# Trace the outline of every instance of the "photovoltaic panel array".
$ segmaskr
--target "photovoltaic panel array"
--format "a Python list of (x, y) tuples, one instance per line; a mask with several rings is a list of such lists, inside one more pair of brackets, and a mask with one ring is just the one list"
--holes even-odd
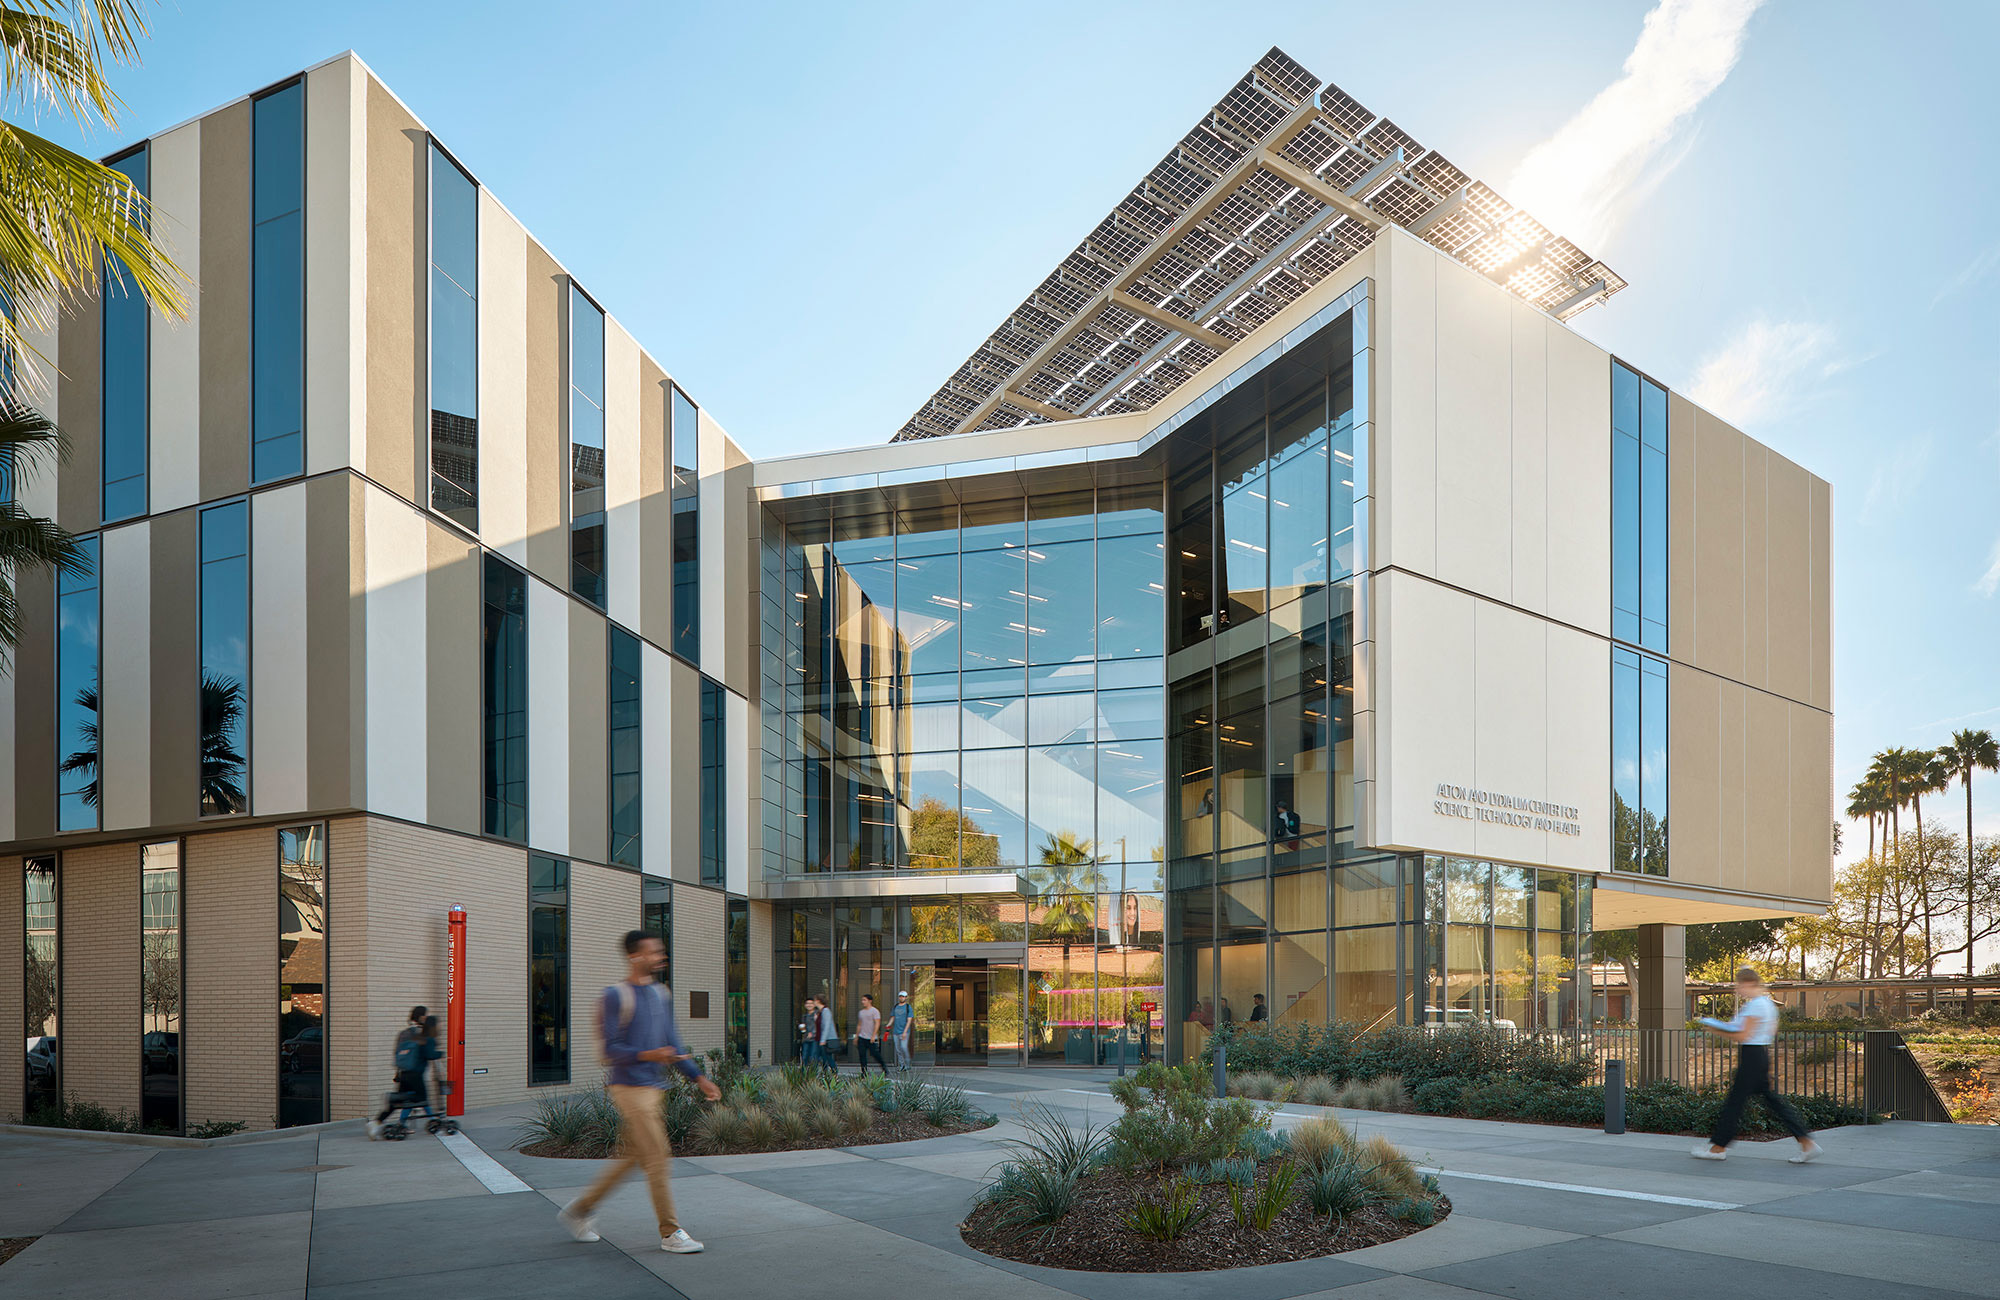
[(1383, 223), (1400, 225), (1544, 310), (1567, 317), (1625, 288), (1623, 278), (1335, 86), (1325, 84), (1278, 48), (1272, 48), (979, 347), (895, 435), (898, 441), (1146, 409), (1369, 245)]

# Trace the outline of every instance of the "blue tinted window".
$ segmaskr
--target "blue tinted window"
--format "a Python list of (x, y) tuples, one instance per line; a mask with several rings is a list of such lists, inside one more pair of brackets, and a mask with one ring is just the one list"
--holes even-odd
[(673, 480), (671, 485), (674, 604), (672, 650), (683, 658), (700, 663), (700, 589), (698, 408), (676, 387), (670, 397), (669, 434)]
[(720, 885), (726, 882), (726, 750), (724, 690), (704, 677), (701, 684), (700, 757), (700, 879), (703, 884)]
[[(108, 256), (103, 269), (101, 295), (102, 346), (102, 517), (108, 521), (138, 516), (147, 512), (149, 351), (148, 336), (150, 309), (123, 264), (114, 256)], [(110, 165), (125, 175), (141, 197), (148, 193), (148, 152), (143, 148)]]
[(639, 640), (627, 631), (614, 626), (608, 630), (609, 689), (609, 789), (610, 861), (637, 869), (640, 865), (642, 802), (641, 782), (642, 722), (641, 654)]
[(1640, 739), (1642, 744), (1640, 774), (1640, 845), (1642, 869), (1646, 874), (1667, 875), (1668, 758), (1667, 663), (1647, 655), (1640, 658)]
[(303, 473), (303, 351), (304, 343), (303, 204), (304, 190), (303, 83), (295, 84), (257, 99), (253, 109), (252, 358), (251, 482), (264, 484)]
[(602, 311), (572, 284), (570, 296), (570, 375), (569, 398), (571, 475), (572, 591), (601, 608), (607, 607), (605, 536), (604, 377), (604, 320)]
[(490, 555), (484, 560), (482, 626), (483, 720), (482, 724), (484, 828), (486, 833), (521, 843), (526, 837), (527, 815), (528, 669), (526, 577), (522, 572)]
[(92, 536), (77, 539), (85, 569), (80, 573), (57, 575), (57, 757), (58, 831), (97, 828), (99, 797), (99, 718), (100, 608), (98, 580), (99, 538)]
[(569, 862), (532, 854), (529, 859), (530, 950), (529, 955), (530, 1084), (567, 1083), (570, 1077), (570, 987)]
[(1665, 389), (1615, 361), (1612, 366), (1612, 633), (1615, 638), (1663, 654), (1668, 651), (1668, 403)]
[(1668, 767), (1667, 668), (1666, 661), (1619, 647), (1612, 650), (1612, 773), (1614, 821), (1613, 865), (1615, 869), (1659, 875), (1668, 875), (1667, 836)]
[(431, 153), (430, 303), (430, 507), (471, 531), (478, 528), (478, 360), (477, 281), (478, 214), (476, 185), (434, 144)]
[(248, 503), (240, 500), (202, 510), (200, 517), (200, 803), (203, 816), (247, 812), (247, 729), (249, 673), (249, 598)]

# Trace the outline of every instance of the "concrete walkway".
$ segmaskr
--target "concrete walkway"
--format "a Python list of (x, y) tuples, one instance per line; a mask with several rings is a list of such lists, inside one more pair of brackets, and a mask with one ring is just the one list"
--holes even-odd
[[(1116, 1113), (1099, 1072), (1040, 1070), (957, 1074), (1003, 1122), (981, 1134), (827, 1152), (677, 1159), (673, 1172), (680, 1215), (709, 1251), (693, 1257), (660, 1254), (642, 1182), (631, 1180), (599, 1213), (604, 1243), (572, 1243), (553, 1218), (592, 1176), (594, 1162), (538, 1160), (509, 1150), (521, 1108), (474, 1113), (457, 1151), (430, 1137), (370, 1144), (354, 1124), (287, 1139), (195, 1151), (127, 1147), (40, 1136), (0, 1135), (0, 1235), (42, 1238), (0, 1269), (0, 1297), (274, 1297), (612, 1298), (935, 1297), (941, 1300), (1164, 1300), (1226, 1293), (1231, 1300), (1523, 1297), (1679, 1297), (1706, 1292), (1774, 1298), (2000, 1297), (2000, 1128), (1903, 1124), (1831, 1132), (1822, 1163), (1790, 1166), (1791, 1143), (1743, 1144), (1725, 1164), (1690, 1161), (1685, 1138), (1342, 1111), (1363, 1133), (1385, 1132), (1442, 1175), (1456, 1212), (1440, 1226), (1402, 1241), (1336, 1257), (1218, 1274), (1106, 1275), (1054, 1271), (986, 1259), (960, 1244), (955, 1228), (1011, 1135), (1011, 1103), (1028, 1096), (1101, 1123)], [(1280, 1125), (1323, 1112), (1291, 1105)]]

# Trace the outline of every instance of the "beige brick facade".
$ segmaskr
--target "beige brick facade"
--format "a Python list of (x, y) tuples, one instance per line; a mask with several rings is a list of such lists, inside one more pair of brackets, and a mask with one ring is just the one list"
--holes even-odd
[(64, 1092), (86, 1101), (135, 1113), (139, 1111), (141, 1076), (140, 844), (130, 843), (69, 849), (61, 854), (61, 1044)]
[[(674, 888), (674, 1001), (676, 1018), (687, 1047), (699, 1056), (724, 1045), (726, 1032), (725, 995), (725, 897), (721, 892), (677, 882)], [(696, 1018), (692, 1013), (693, 993), (707, 993), (707, 1018)]]
[(182, 1031), (186, 1123), (191, 1126), (212, 1120), (238, 1120), (257, 1130), (276, 1126), (278, 906), (277, 829), (261, 827), (189, 837), (185, 845), (183, 906), (185, 1013)]
[(571, 1050), (570, 1077), (572, 1087), (594, 1086), (602, 1081), (603, 1071), (595, 1024), (597, 1001), (605, 987), (627, 976), (621, 937), (640, 923), (640, 877), (630, 872), (578, 862), (572, 864), (569, 899), (570, 913)]
[(749, 936), (749, 1008), (748, 1039), (750, 1047), (750, 1063), (753, 1067), (769, 1065), (774, 1019), (774, 981), (771, 977), (775, 916), (774, 904), (752, 900), (748, 904)]

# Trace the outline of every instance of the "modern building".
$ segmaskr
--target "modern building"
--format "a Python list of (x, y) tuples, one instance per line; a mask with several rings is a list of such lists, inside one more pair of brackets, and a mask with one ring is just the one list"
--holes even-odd
[(1225, 1021), (1586, 1025), (1591, 931), (1641, 927), (1640, 1022), (1679, 1022), (1681, 924), (1820, 911), (1831, 891), (1829, 486), (1574, 333), (1563, 321), (1624, 287), (1614, 272), (1275, 49), (1251, 70), (898, 432), (857, 430), (858, 448), (754, 463), (611, 315), (620, 287), (579, 284), (351, 54), (155, 137), (115, 160), (151, 197), (155, 227), (200, 288), (185, 323), (149, 315), (110, 269), (97, 302), (71, 304), (16, 373), (73, 440), (69, 462), (21, 494), (88, 541), (89, 576), (21, 579), (22, 641), (0, 693), (0, 1021), (24, 1031), (26, 1058), (0, 1057), (0, 1112), (72, 1094), (173, 1126), (303, 1123), (372, 1109), (408, 1006), (446, 999), (446, 909), (467, 913), (465, 1100), (476, 1106), (596, 1080), (589, 1001), (620, 969), (617, 936), (640, 925), (668, 938), (675, 1002), (693, 1043), (764, 1063), (790, 1056), (802, 997), (829, 997), (845, 1029), (863, 996), (914, 995), (922, 1059), (954, 1065), (1189, 1057)]

